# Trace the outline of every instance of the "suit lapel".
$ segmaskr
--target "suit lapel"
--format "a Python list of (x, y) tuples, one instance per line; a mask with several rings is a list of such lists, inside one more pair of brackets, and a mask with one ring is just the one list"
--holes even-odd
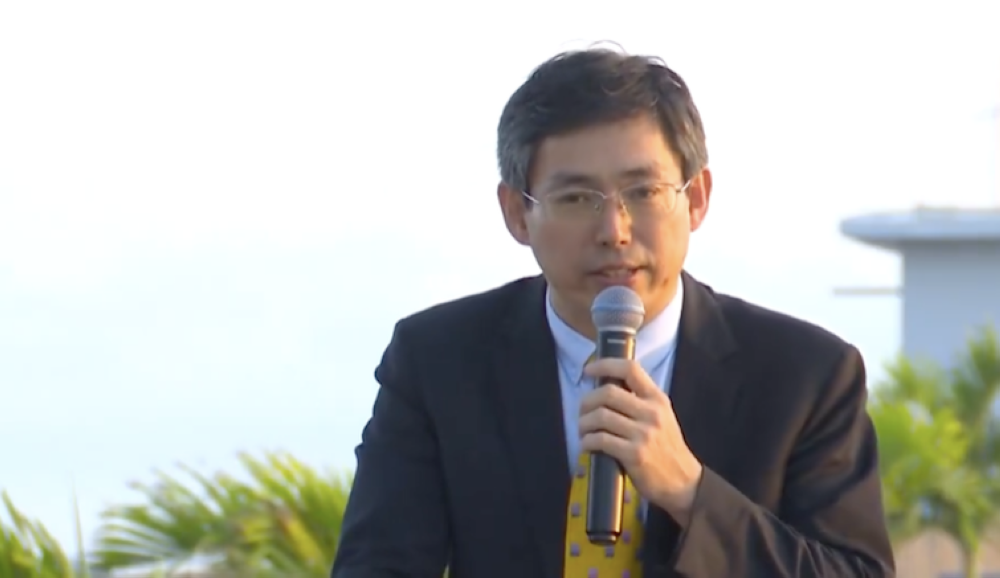
[(506, 321), (501, 327), (498, 344), (494, 351), (492, 373), (495, 378), (490, 388), (518, 488), (547, 576), (561, 576), (566, 507), (569, 494), (569, 471), (555, 345), (545, 314), (544, 304), (546, 284), (541, 276), (527, 281), (523, 293), (515, 298)]
[[(684, 299), (675, 364), (671, 381), (670, 398), (682, 432), (689, 447), (704, 465), (714, 471), (724, 470), (727, 446), (726, 431), (738, 399), (740, 373), (738, 367), (737, 344), (712, 291), (698, 282), (685, 272), (681, 274), (684, 285)], [(667, 565), (679, 534), (679, 527), (668, 514), (657, 508), (650, 508), (647, 524), (648, 540), (657, 546), (649, 549), (646, 560), (648, 576), (661, 575)]]

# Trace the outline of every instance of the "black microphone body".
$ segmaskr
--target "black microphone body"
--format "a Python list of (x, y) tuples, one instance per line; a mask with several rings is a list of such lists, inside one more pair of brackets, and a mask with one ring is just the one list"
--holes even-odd
[[(599, 451), (590, 455), (586, 532), (591, 543), (601, 545), (615, 545), (621, 535), (623, 524), (625, 481), (625, 472), (621, 465), (612, 457)], [(595, 358), (613, 358), (634, 359), (636, 333), (625, 328), (612, 328), (605, 330), (598, 329)], [(603, 378), (598, 381), (598, 386), (610, 384), (627, 387), (621, 379)]]

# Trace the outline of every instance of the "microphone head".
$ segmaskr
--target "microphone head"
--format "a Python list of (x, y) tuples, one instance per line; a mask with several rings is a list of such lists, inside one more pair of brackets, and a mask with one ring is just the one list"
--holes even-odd
[(625, 331), (631, 333), (636, 333), (644, 320), (645, 310), (641, 299), (636, 292), (625, 286), (612, 286), (603, 290), (595, 297), (591, 308), (592, 320), (598, 332), (607, 331)]

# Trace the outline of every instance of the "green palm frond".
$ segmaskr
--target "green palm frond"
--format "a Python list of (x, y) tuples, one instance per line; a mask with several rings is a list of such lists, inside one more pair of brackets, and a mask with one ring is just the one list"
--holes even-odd
[(195, 559), (207, 560), (217, 571), (238, 574), (301, 576), (327, 576), (339, 539), (344, 509), (352, 481), (351, 476), (332, 472), (319, 472), (303, 464), (287, 453), (270, 453), (259, 459), (247, 454), (239, 455), (246, 481), (221, 472), (208, 476), (181, 465), (188, 482), (157, 472), (155, 485), (134, 484), (143, 498), (140, 502), (106, 511), (95, 554), (100, 567), (110, 569), (159, 564), (168, 572)]
[(893, 540), (901, 543), (933, 524), (926, 507), (927, 496), (939, 494), (953, 495), (965, 487), (949, 481), (956, 468), (961, 468), (969, 446), (969, 441), (961, 424), (947, 408), (942, 408), (932, 415), (918, 415), (907, 404), (874, 402), (868, 410), (877, 428), (885, 513)]
[(90, 578), (91, 576), (89, 563), (83, 538), (83, 532), (78, 500), (76, 490), (74, 485), (72, 496), (73, 510), (78, 558), (76, 570), (76, 576), (79, 578)]
[(152, 484), (133, 483), (129, 486), (144, 498), (138, 503), (109, 508), (102, 514), (103, 524), (99, 530), (94, 554), (97, 566), (105, 569), (124, 568), (148, 565), (164, 565), (171, 570), (202, 556), (213, 560), (225, 557), (233, 543), (235, 534), (231, 519), (238, 517), (257, 501), (252, 489), (221, 474), (210, 480), (183, 465), (179, 468), (191, 477), (191, 484), (162, 472), (155, 472), (156, 482)]
[(16, 508), (5, 491), (0, 496), (3, 502), (9, 522), (5, 523), (0, 518), (0, 578), (72, 578), (74, 574), (73, 566), (60, 545), (40, 522), (31, 520)]
[(905, 404), (915, 408), (931, 409), (946, 404), (951, 395), (948, 386), (948, 377), (944, 370), (932, 362), (918, 359), (914, 360), (901, 355), (885, 364), (886, 377), (873, 388), (871, 397), (874, 402), (889, 404)]
[(266, 514), (273, 524), (274, 537), (281, 537), (274, 543), (284, 555), (312, 566), (319, 567), (326, 573), (340, 537), (343, 515), (353, 480), (351, 475), (334, 472), (321, 473), (306, 466), (288, 454), (270, 454), (262, 461), (245, 454), (240, 459), (257, 485), (262, 488), (268, 499)]
[(987, 329), (982, 329), (974, 333), (967, 346), (957, 358), (950, 377), (954, 405), (961, 418), (969, 425), (970, 430), (977, 432), (977, 448), (972, 456), (986, 466), (997, 464), (1000, 457), (1000, 425), (994, 404), (1000, 391), (1000, 344), (994, 331)]
[(887, 379), (874, 389), (869, 410), (878, 432), (881, 471), (887, 516), (895, 541), (903, 540), (928, 527), (940, 528), (958, 540), (964, 551), (976, 551), (978, 541), (1000, 521), (1000, 425), (994, 409), (1000, 390), (1000, 344), (994, 331), (985, 328), (977, 332), (957, 359), (953, 370), (947, 371), (927, 362), (917, 362), (900, 357), (887, 367)]

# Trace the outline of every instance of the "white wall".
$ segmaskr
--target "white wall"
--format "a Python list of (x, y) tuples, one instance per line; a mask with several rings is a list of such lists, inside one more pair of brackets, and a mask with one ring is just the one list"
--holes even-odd
[(903, 350), (909, 356), (925, 356), (944, 365), (950, 364), (956, 352), (965, 344), (972, 329), (987, 322), (1000, 328), (1000, 242), (955, 242), (946, 244), (916, 243), (906, 245), (904, 249), (903, 272)]

